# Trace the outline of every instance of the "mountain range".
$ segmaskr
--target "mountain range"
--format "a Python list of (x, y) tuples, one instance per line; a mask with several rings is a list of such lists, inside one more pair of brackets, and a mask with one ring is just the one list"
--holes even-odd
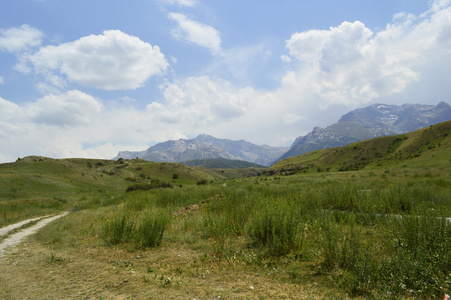
[(286, 147), (273, 147), (265, 145), (261, 146), (242, 140), (236, 141), (225, 139), (219, 139), (209, 135), (202, 134), (193, 139), (187, 139), (171, 140), (157, 144), (144, 151), (137, 152), (121, 151), (114, 159), (122, 158), (127, 159), (139, 158), (145, 160), (159, 162), (175, 162), (179, 163), (196, 160), (223, 158), (231, 160), (241, 160), (264, 166), (268, 166), (276, 159), (285, 153), (289, 149)]
[(284, 147), (259, 146), (243, 140), (236, 141), (216, 138), (209, 135), (202, 134), (193, 139), (170, 140), (150, 147), (146, 150), (137, 152), (121, 151), (114, 159), (122, 158), (127, 159), (139, 158), (150, 161), (161, 162), (175, 162), (180, 163), (189, 161), (221, 158), (231, 160), (241, 160), (265, 166), (269, 166), (278, 161), (291, 157), (317, 150), (344, 146), (354, 142), (385, 136), (410, 132), (445, 121), (451, 120), (451, 106), (443, 101), (436, 105), (406, 104), (400, 106), (396, 105), (374, 104), (367, 107), (354, 110), (342, 116), (338, 122), (325, 128), (316, 127), (307, 135), (298, 137), (290, 148)]
[(436, 105), (404, 104), (400, 106), (394, 105), (376, 104), (363, 108), (354, 110), (342, 116), (337, 123), (331, 125), (325, 128), (316, 127), (307, 135), (298, 137), (294, 142), (289, 150), (276, 161), (317, 150), (345, 146), (353, 142), (391, 135), (402, 134), (418, 130), (425, 127), (446, 121), (451, 120), (451, 106), (445, 102), (441, 102)]

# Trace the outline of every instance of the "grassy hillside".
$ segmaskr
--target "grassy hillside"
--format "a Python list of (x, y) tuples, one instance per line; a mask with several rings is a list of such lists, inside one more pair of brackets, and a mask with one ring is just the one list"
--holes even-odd
[(141, 160), (120, 160), (116, 161), (91, 159), (54, 159), (34, 156), (20, 159), (13, 163), (0, 164), (0, 226), (26, 218), (71, 209), (79, 209), (90, 205), (95, 202), (102, 202), (106, 204), (116, 201), (119, 196), (125, 192), (128, 186), (136, 184), (145, 184), (153, 182), (164, 182), (176, 187), (187, 184), (194, 184), (202, 179), (208, 181), (225, 178), (217, 173), (199, 168), (191, 168), (183, 165), (171, 163), (158, 163)]
[(433, 166), (448, 166), (451, 162), (451, 120), (413, 132), (407, 134), (383, 137), (373, 139), (354, 143), (343, 147), (315, 151), (302, 155), (296, 157), (292, 157), (279, 162), (270, 167), (267, 172), (272, 173), (283, 173), (292, 174), (297, 172), (352, 171), (367, 169), (402, 167)]
[(260, 165), (245, 161), (239, 160), (234, 160), (222, 158), (216, 158), (214, 159), (203, 159), (193, 160), (181, 162), (182, 164), (193, 167), (201, 167), (207, 169), (235, 169), (256, 168), (265, 168), (265, 166)]

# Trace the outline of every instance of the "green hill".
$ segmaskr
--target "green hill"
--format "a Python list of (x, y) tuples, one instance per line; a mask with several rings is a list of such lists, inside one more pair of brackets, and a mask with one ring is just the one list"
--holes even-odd
[(352, 171), (364, 169), (400, 167), (442, 166), (451, 164), (451, 120), (431, 126), (420, 130), (405, 134), (383, 137), (357, 142), (343, 147), (313, 151), (299, 156), (289, 158), (276, 163), (266, 170), (271, 174), (278, 173), (292, 174), (299, 172), (348, 171)]
[(203, 168), (193, 168), (180, 164), (151, 162), (137, 159), (131, 160), (120, 159), (116, 161), (93, 159), (54, 159), (42, 157), (32, 156), (19, 159), (13, 163), (0, 164), (0, 226), (26, 218), (66, 210), (88, 208), (92, 203), (103, 202), (113, 202), (124, 193), (129, 186), (138, 184), (147, 185), (157, 182), (176, 187), (187, 184), (194, 184), (201, 180), (211, 181), (226, 178), (220, 174)]

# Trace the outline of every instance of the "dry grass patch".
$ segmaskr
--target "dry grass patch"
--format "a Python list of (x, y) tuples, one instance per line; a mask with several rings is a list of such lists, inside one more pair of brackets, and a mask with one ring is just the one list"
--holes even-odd
[(323, 285), (327, 276), (311, 276), (310, 268), (305, 268), (305, 276), (316, 281), (306, 281), (301, 284), (291, 282), (285, 270), (249, 267), (244, 264), (233, 264), (187, 247), (172, 244), (143, 251), (131, 251), (127, 249), (101, 246), (81, 248), (68, 248), (64, 250), (56, 251), (32, 239), (12, 250), (2, 261), (0, 276), (0, 297), (9, 299), (78, 298), (92, 299), (97, 298), (170, 299), (214, 299), (218, 298), (231, 299), (241, 298), (256, 299), (314, 299), (329, 298), (332, 294), (339, 298), (345, 298), (343, 294), (329, 288), (325, 290)]

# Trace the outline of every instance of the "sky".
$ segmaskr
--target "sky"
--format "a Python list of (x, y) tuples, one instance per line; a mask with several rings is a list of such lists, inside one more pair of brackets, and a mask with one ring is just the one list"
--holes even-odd
[(156, 143), (207, 134), (223, 139), (244, 140), (260, 145), (290, 146), (297, 137), (307, 134), (316, 126), (328, 127), (349, 111), (376, 103), (401, 105), (405, 103), (414, 103), (435, 105), (442, 101), (451, 104), (451, 0), (233, 0), (225, 1), (203, 0), (0, 0), (0, 162), (14, 161), (21, 156), (36, 155), (57, 158), (114, 158), (120, 150), (142, 151)]

